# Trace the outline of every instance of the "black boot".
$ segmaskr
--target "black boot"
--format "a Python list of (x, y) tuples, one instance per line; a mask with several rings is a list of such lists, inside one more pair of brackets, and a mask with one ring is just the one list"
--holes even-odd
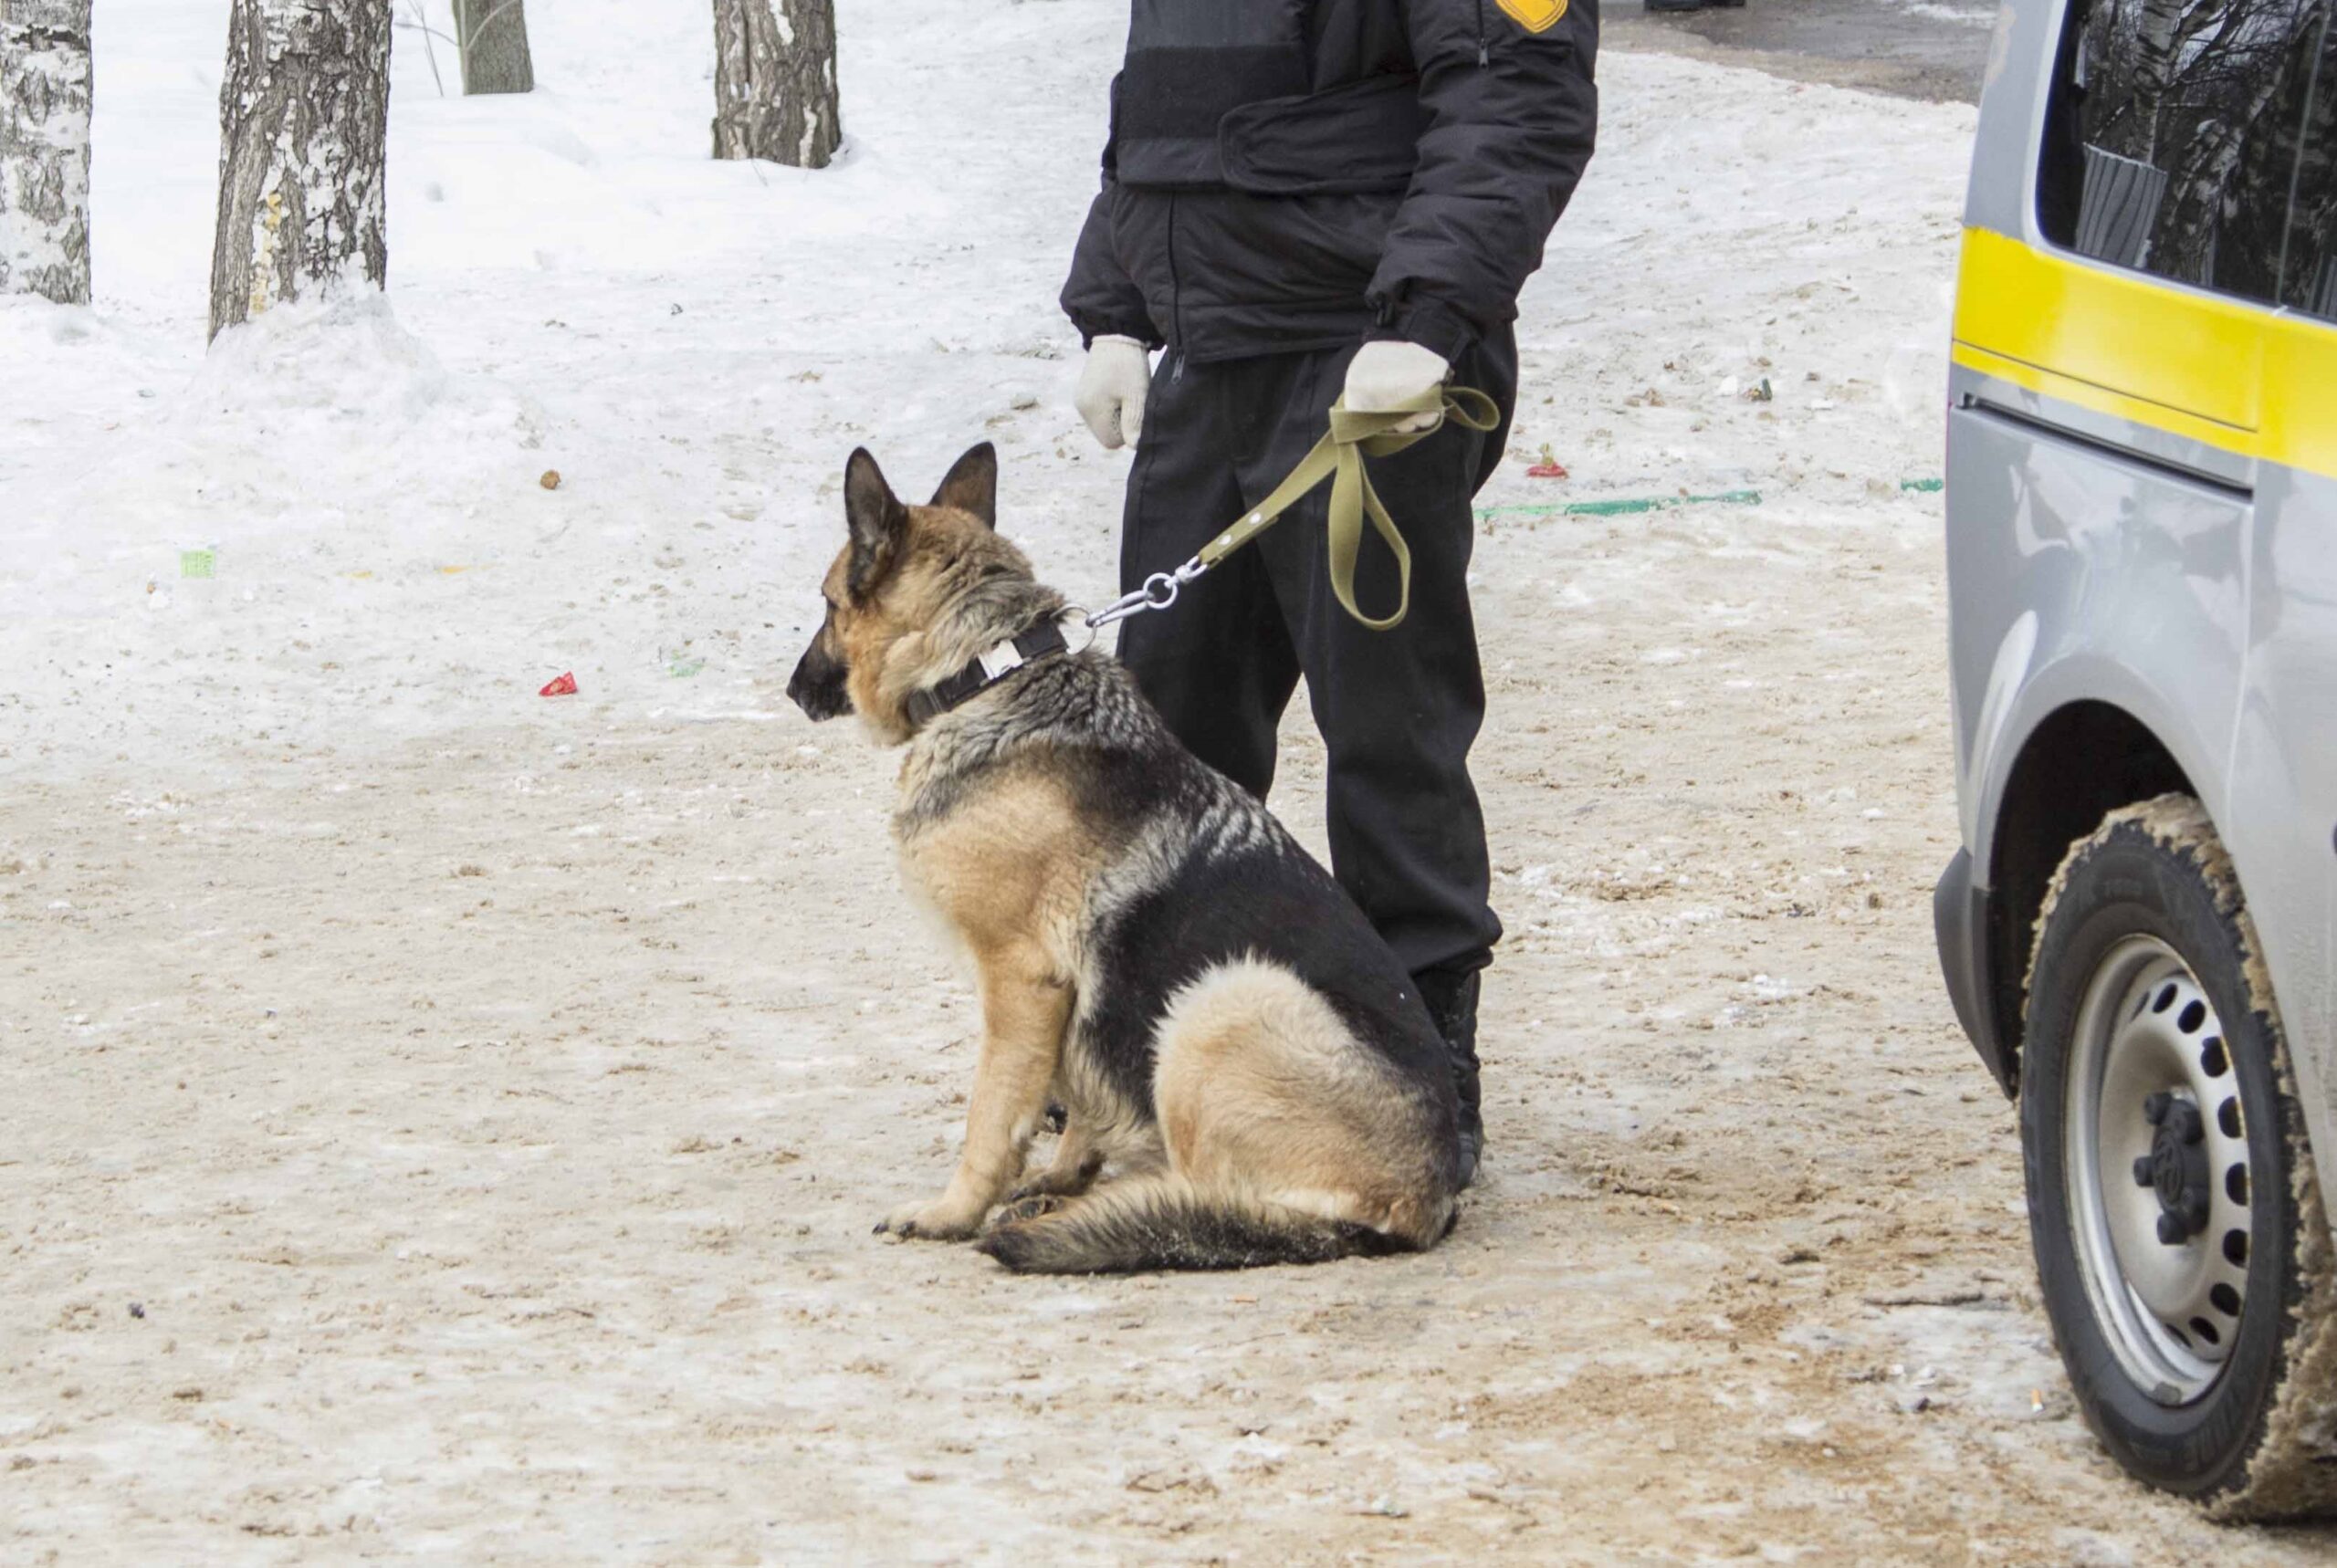
[(1476, 1021), (1482, 970), (1439, 968), (1423, 971), (1413, 977), (1431, 1017), (1449, 1049), (1451, 1068), (1459, 1107), (1459, 1186), (1463, 1188), (1472, 1184), (1483, 1148), (1480, 1069), (1476, 1050)]

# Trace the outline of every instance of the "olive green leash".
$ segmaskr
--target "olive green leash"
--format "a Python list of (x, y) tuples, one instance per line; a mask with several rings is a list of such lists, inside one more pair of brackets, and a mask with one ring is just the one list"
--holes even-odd
[[(1399, 626), (1408, 614), (1411, 565), (1409, 547), (1371, 483), (1364, 459), (1392, 456), (1433, 434), (1447, 418), (1472, 430), (1489, 433), (1500, 424), (1498, 407), (1489, 395), (1468, 387), (1441, 387), (1428, 391), (1389, 410), (1357, 413), (1336, 402), (1330, 410), (1328, 431), (1264, 501), (1219, 535), (1175, 571), (1154, 573), (1139, 588), (1087, 617), (1086, 625), (1097, 628), (1144, 612), (1167, 610), (1184, 588), (1263, 533), (1328, 478), (1331, 483), (1327, 525), (1328, 562), (1333, 591), (1341, 606), (1363, 626), (1378, 632)], [(1365, 614), (1355, 598), (1356, 571), (1366, 520), (1397, 559), (1399, 598), (1393, 613), (1380, 619)], [(1424, 413), (1437, 418), (1422, 430), (1399, 431), (1399, 426)]]

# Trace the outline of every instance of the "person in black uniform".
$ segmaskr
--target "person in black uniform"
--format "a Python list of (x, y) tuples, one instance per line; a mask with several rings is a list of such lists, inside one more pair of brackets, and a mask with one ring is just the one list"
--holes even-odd
[[(1076, 403), (1106, 447), (1137, 444), (1123, 520), (1122, 589), (1174, 568), (1268, 494), (1325, 431), (1330, 405), (1384, 412), (1451, 379), (1493, 396), (1504, 418), (1491, 434), (1451, 423), (1370, 470), (1414, 557), (1410, 616), (1392, 632), (1366, 630), (1337, 607), (1325, 560), (1326, 487), (1193, 588), (1175, 610), (1124, 622), (1119, 653), (1175, 733), (1203, 759), (1263, 797), (1273, 779), (1277, 722), (1303, 674), (1328, 755), (1329, 838), (1334, 872), (1412, 974), (1451, 1050), (1462, 1104), (1463, 1169), (1473, 1174), (1482, 1143), (1475, 1033), (1479, 979), (1502, 930), (1491, 908), (1486, 831), (1466, 759), (1483, 721), (1484, 693), (1467, 587), (1475, 496), (1503, 455), (1516, 387), (1515, 300), (1593, 152), (1598, 0), (1135, 0), (1125, 67), (1114, 83), (1101, 189), (1084, 226), (1061, 301), (1088, 349)], [(1394, 559), (1372, 543), (1357, 577), (1358, 602), (1374, 614), (1395, 603)]]

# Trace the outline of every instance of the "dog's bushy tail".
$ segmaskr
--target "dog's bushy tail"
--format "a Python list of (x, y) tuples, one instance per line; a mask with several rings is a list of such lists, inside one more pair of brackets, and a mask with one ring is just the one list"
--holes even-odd
[(1067, 1274), (1243, 1269), (1283, 1263), (1315, 1263), (1351, 1256), (1379, 1256), (1417, 1249), (1413, 1243), (1358, 1223), (1328, 1219), (1273, 1203), (1201, 1191), (1179, 1176), (1133, 1178), (1101, 1188), (1053, 1213), (999, 1228), (976, 1241), (976, 1248), (1016, 1272)]

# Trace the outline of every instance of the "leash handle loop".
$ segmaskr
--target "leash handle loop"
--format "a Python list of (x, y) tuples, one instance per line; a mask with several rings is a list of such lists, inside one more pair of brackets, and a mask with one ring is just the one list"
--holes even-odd
[[(1332, 484), (1327, 517), (1328, 563), (1334, 593), (1343, 609), (1367, 629), (1384, 632), (1399, 625), (1408, 615), (1412, 559), (1406, 541), (1372, 485), (1364, 459), (1392, 456), (1433, 434), (1447, 419), (1473, 430), (1490, 433), (1501, 423), (1498, 405), (1479, 389), (1453, 386), (1434, 388), (1391, 409), (1359, 413), (1347, 409), (1343, 400), (1329, 410), (1329, 429), (1265, 500), (1216, 537), (1174, 572), (1153, 573), (1143, 585), (1086, 618), (1091, 629), (1174, 605), (1182, 589), (1267, 530), (1328, 477)], [(1356, 599), (1355, 580), (1366, 520), (1398, 562), (1399, 599), (1392, 614), (1377, 619), (1365, 613)], [(1417, 429), (1399, 428), (1425, 413), (1430, 422)]]
[[(1347, 409), (1343, 401), (1331, 407), (1327, 432), (1264, 501), (1207, 545), (1195, 559), (1212, 567), (1265, 531), (1328, 477), (1332, 482), (1327, 518), (1328, 563), (1334, 593), (1343, 609), (1368, 630), (1386, 631), (1399, 625), (1408, 615), (1411, 566), (1409, 546), (1373, 486), (1364, 459), (1394, 455), (1431, 434), (1448, 419), (1475, 431), (1489, 432), (1500, 424), (1499, 408), (1491, 397), (1477, 389), (1458, 386), (1435, 388), (1389, 410), (1360, 413)], [(1396, 559), (1399, 576), (1399, 601), (1391, 614), (1376, 618), (1366, 613), (1356, 600), (1355, 579), (1366, 520)], [(1399, 428), (1424, 413), (1433, 417), (1416, 431)]]

